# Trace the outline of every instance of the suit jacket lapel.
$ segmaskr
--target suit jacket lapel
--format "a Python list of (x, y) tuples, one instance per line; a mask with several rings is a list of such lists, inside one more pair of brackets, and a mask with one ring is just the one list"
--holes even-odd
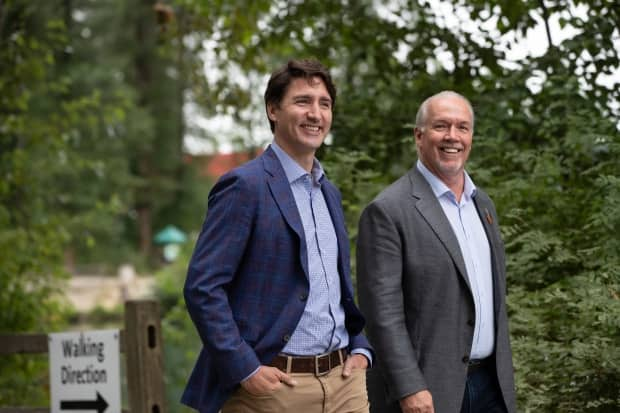
[(500, 291), (501, 287), (499, 278), (500, 276), (499, 259), (497, 255), (498, 249), (501, 244), (501, 240), (497, 236), (497, 232), (493, 227), (497, 225), (496, 220), (491, 213), (490, 199), (487, 199), (486, 194), (479, 192), (474, 199), (477, 211), (486, 233), (489, 244), (491, 255), (491, 259), (493, 282), (494, 310), (497, 319), (497, 315), (499, 311), (501, 296)]
[(345, 262), (345, 256), (344, 251), (347, 251), (349, 247), (349, 242), (341, 206), (336, 190), (329, 180), (325, 177), (321, 186), (328, 210), (330, 214), (337, 238), (339, 262), (340, 272), (341, 276), (345, 276), (343, 270), (349, 266)]
[(422, 174), (414, 167), (409, 173), (412, 186), (412, 195), (416, 201), (415, 206), (443, 244), (450, 255), (464, 281), (471, 290), (471, 286), (467, 274), (465, 263), (456, 236), (453, 231), (449, 221), (445, 215), (441, 206), (430, 186)]
[(272, 195), (280, 211), (288, 225), (290, 226), (300, 239), (300, 255), (302, 267), (306, 276), (309, 274), (308, 269), (307, 250), (304, 231), (295, 200), (284, 170), (272, 149), (269, 146), (262, 156), (265, 170), (267, 174), (267, 181)]

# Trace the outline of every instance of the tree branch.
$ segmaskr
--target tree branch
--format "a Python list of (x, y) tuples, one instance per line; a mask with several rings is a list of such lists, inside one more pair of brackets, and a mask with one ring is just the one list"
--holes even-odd
[(544, 0), (539, 0), (539, 3), (542, 10), (543, 19), (545, 26), (548, 41), (548, 45), (550, 48), (555, 46), (554, 45), (552, 39), (549, 23), (549, 11), (544, 3)]

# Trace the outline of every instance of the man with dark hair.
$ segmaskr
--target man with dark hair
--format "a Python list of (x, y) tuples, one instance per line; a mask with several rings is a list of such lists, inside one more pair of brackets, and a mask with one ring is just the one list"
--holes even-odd
[(184, 403), (204, 413), (285, 412), (369, 412), (364, 372), (371, 358), (370, 346), (361, 333), (365, 322), (354, 303), (350, 277), (348, 240), (339, 192), (326, 178), (315, 154), (330, 130), (336, 91), (327, 69), (315, 60), (293, 60), (272, 74), (265, 93), (266, 111), (275, 139), (262, 155), (223, 176), (210, 192), (208, 211), (189, 266), (184, 291), (187, 308), (202, 340), (203, 347), (182, 399)]
[(489, 196), (474, 185), (464, 168), (472, 147), (474, 124), (474, 112), (467, 98), (452, 91), (443, 91), (423, 101), (416, 117), (415, 139), (419, 160), (411, 170), (379, 194), (363, 212), (359, 224), (357, 260), (360, 306), (368, 321), (368, 336), (376, 351), (377, 365), (369, 375), (369, 389), (372, 411), (379, 413), (514, 413), (516, 409), (513, 371), (506, 306), (505, 256), (495, 209)]

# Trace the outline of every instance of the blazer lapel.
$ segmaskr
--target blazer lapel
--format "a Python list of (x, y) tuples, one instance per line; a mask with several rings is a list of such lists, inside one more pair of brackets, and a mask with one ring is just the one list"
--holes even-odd
[(417, 209), (435, 233), (447, 250), (466, 284), (471, 291), (471, 287), (467, 273), (465, 263), (457, 239), (447, 218), (445, 215), (441, 206), (430, 186), (422, 174), (414, 167), (409, 173), (412, 186), (412, 194), (416, 201), (415, 205)]
[(483, 225), (488, 240), (491, 253), (491, 259), (493, 282), (494, 310), (496, 317), (501, 306), (499, 304), (502, 297), (500, 293), (501, 287), (499, 284), (500, 272), (499, 263), (499, 259), (497, 255), (498, 249), (501, 245), (501, 241), (498, 237), (496, 231), (493, 227), (498, 225), (495, 219), (491, 213), (490, 199), (487, 200), (486, 195), (478, 191), (478, 195), (474, 199), (477, 211)]
[(348, 250), (349, 246), (349, 242), (340, 201), (335, 188), (331, 182), (325, 177), (321, 186), (322, 190), (332, 221), (336, 233), (338, 248), (339, 264), (341, 271), (339, 271), (342, 276), (347, 276), (343, 273), (343, 269), (348, 268), (345, 262), (346, 258), (344, 252)]
[(300, 254), (302, 267), (307, 278), (308, 276), (308, 271), (307, 248), (302, 224), (294, 197), (285, 173), (277, 157), (269, 146), (264, 153), (262, 158), (267, 176), (267, 182), (274, 200), (288, 225), (290, 226), (300, 239)]

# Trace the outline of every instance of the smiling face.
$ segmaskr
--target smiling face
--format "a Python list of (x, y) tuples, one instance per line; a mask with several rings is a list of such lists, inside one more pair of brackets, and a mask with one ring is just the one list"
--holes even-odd
[(456, 95), (438, 95), (430, 100), (427, 105), (425, 118), (422, 125), (418, 125), (415, 130), (416, 144), (420, 160), (428, 169), (454, 191), (454, 187), (458, 188), (455, 192), (461, 192), (464, 179), (464, 168), (470, 152), (473, 138), (473, 116), (469, 105), (464, 99)]
[(274, 135), (276, 143), (294, 159), (306, 169), (307, 163), (311, 168), (313, 158), (316, 151), (322, 144), (330, 129), (332, 121), (332, 100), (322, 79), (317, 76), (308, 78), (295, 78), (288, 86), (284, 95), (279, 104), (272, 103), (267, 105), (267, 111), (269, 118), (274, 124)]

